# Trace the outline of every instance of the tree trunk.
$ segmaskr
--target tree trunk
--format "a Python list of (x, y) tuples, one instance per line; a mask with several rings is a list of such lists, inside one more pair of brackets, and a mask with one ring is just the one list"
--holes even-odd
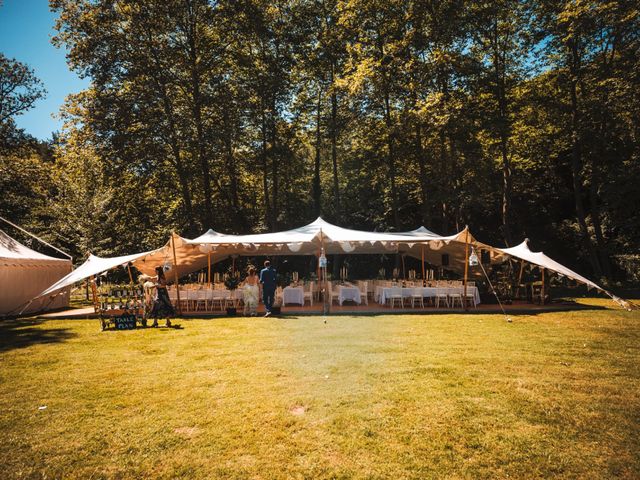
[(268, 161), (267, 138), (267, 119), (263, 108), (262, 119), (262, 147), (261, 156), (263, 180), (263, 189), (264, 213), (264, 219), (266, 227), (271, 230), (272, 229), (271, 216), (268, 182)]
[(204, 128), (202, 118), (202, 98), (200, 88), (200, 75), (198, 63), (198, 54), (196, 42), (197, 30), (196, 12), (190, 11), (189, 46), (189, 52), (191, 83), (192, 105), (193, 118), (196, 128), (196, 138), (197, 142), (196, 151), (196, 157), (201, 169), (205, 210), (202, 219), (205, 227), (210, 227), (213, 223), (213, 217), (211, 179), (206, 147), (204, 137)]
[(173, 157), (173, 161), (179, 181), (181, 194), (185, 207), (185, 211), (187, 218), (187, 222), (190, 234), (196, 233), (195, 229), (191, 195), (189, 185), (189, 180), (188, 175), (181, 158), (181, 150), (178, 141), (178, 137), (175, 128), (175, 124), (173, 116), (172, 107), (165, 91), (164, 102), (165, 115), (167, 115), (169, 132), (169, 142)]
[[(172, 163), (177, 172), (182, 200), (184, 205), (189, 234), (193, 234), (197, 233), (195, 228), (191, 194), (189, 186), (188, 175), (181, 158), (181, 149), (179, 145), (178, 136), (176, 129), (173, 106), (167, 92), (167, 88), (165, 82), (160, 80), (160, 75), (152, 75), (155, 81), (156, 87), (161, 98), (163, 108), (167, 121), (167, 125), (168, 141), (173, 157)], [(153, 52), (155, 62), (158, 69), (160, 64), (158, 59), (157, 52)]]
[(335, 65), (335, 60), (331, 66), (331, 76), (330, 80), (331, 86), (331, 120), (330, 124), (331, 148), (333, 179), (333, 185), (335, 204), (335, 210), (337, 215), (340, 216), (341, 212), (341, 199), (339, 185), (337, 154), (337, 96), (334, 85)]
[(233, 141), (232, 136), (233, 129), (230, 120), (227, 108), (223, 108), (224, 136), (226, 165), (228, 174), (230, 178), (230, 192), (232, 208), (235, 220), (235, 226), (237, 231), (246, 232), (247, 228), (247, 222), (240, 205), (239, 196), (239, 182), (235, 159), (233, 152)]
[(321, 130), (320, 126), (321, 112), (321, 89), (318, 85), (318, 94), (316, 118), (316, 136), (315, 157), (314, 166), (313, 189), (314, 213), (315, 217), (319, 217), (321, 214), (321, 186), (320, 177), (321, 155)]
[(423, 224), (431, 228), (431, 219), (429, 206), (427, 202), (428, 198), (428, 184), (426, 163), (424, 155), (424, 151), (422, 145), (422, 135), (420, 122), (416, 120), (415, 144), (416, 156), (418, 162), (420, 175), (421, 199), (422, 220)]
[(570, 96), (572, 120), (571, 128), (572, 142), (572, 154), (571, 163), (572, 181), (574, 193), (574, 199), (577, 218), (584, 246), (589, 255), (590, 262), (597, 277), (601, 277), (602, 271), (596, 250), (591, 239), (586, 221), (586, 216), (582, 196), (582, 152), (581, 137), (579, 129), (580, 125), (580, 116), (579, 112), (577, 87), (578, 81), (579, 58), (577, 46), (575, 40), (570, 42), (570, 68), (571, 72), (570, 91)]
[(279, 174), (278, 170), (279, 164), (279, 159), (277, 131), (277, 117), (275, 101), (275, 94), (274, 96), (271, 111), (272, 120), (271, 139), (272, 152), (274, 153), (271, 164), (272, 170), (272, 201), (271, 205), (272, 211), (272, 229), (277, 232), (278, 226), (279, 189)]
[(494, 23), (494, 29), (492, 42), (493, 48), (493, 63), (495, 79), (495, 94), (498, 104), (498, 119), (500, 150), (502, 161), (503, 186), (502, 197), (502, 232), (507, 246), (512, 246), (511, 217), (512, 191), (512, 170), (508, 152), (508, 141), (510, 128), (508, 114), (508, 108), (505, 78), (506, 72), (504, 53), (500, 51), (498, 24), (497, 19)]
[(592, 174), (589, 191), (589, 198), (591, 210), (591, 217), (594, 230), (600, 263), (605, 277), (611, 279), (612, 274), (610, 261), (607, 252), (607, 248), (602, 229), (600, 217), (600, 212), (599, 201), (597, 191), (597, 168), (593, 161), (592, 164)]
[(385, 91), (385, 96), (384, 100), (385, 106), (385, 116), (387, 131), (388, 157), (388, 163), (392, 200), (392, 207), (393, 223), (397, 232), (399, 228), (398, 199), (396, 180), (396, 170), (394, 144), (394, 135), (390, 109), (390, 101), (388, 92)]
[(440, 234), (445, 235), (449, 233), (449, 215), (448, 201), (451, 194), (450, 188), (450, 173), (449, 164), (447, 156), (446, 135), (445, 130), (441, 129), (439, 133), (440, 170), (441, 172), (443, 181), (439, 187), (441, 199), (440, 198), (441, 210), (441, 229)]

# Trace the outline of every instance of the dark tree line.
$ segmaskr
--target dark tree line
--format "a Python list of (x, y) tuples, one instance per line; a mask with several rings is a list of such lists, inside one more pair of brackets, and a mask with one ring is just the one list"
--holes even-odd
[[(55, 156), (46, 164), (46, 202), (27, 212), (3, 205), (4, 212), (37, 228), (46, 222), (75, 253), (91, 250), (107, 254), (158, 246), (171, 229), (189, 237), (210, 228), (226, 232), (268, 231), (298, 226), (320, 215), (338, 224), (364, 229), (407, 230), (422, 224), (445, 235), (469, 225), (484, 242), (513, 245), (527, 236), (551, 254), (594, 277), (621, 278), (619, 264), (639, 252), (640, 202), (638, 151), (640, 15), (636, 1), (565, 1), (273, 0), (51, 0), (51, 5), (59, 14), (55, 44), (69, 49), (69, 66), (92, 81), (88, 89), (70, 97), (64, 108), (66, 127), (49, 147)], [(14, 162), (27, 162), (25, 154), (13, 153)]]

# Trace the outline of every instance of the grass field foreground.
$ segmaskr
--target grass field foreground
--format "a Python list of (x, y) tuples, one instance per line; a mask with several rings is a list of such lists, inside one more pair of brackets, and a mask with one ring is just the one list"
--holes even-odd
[(234, 318), (177, 321), (183, 328), (99, 332), (97, 320), (0, 321), (0, 468), (3, 478), (619, 478), (640, 478), (640, 313), (608, 309), (516, 316), (511, 324), (499, 315), (418, 315), (344, 316), (324, 317)]

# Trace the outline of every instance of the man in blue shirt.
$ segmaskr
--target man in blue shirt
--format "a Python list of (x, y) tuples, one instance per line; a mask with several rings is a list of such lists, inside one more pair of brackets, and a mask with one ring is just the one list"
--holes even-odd
[(263, 286), (263, 301), (266, 310), (265, 317), (271, 315), (271, 312), (274, 300), (276, 287), (276, 270), (271, 265), (269, 259), (263, 263), (265, 268), (260, 271), (260, 282)]

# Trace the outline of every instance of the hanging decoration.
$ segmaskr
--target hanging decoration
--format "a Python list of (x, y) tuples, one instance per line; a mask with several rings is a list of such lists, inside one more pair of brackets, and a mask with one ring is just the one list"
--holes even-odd
[(474, 267), (472, 266), (476, 266), (479, 264), (479, 260), (474, 247), (473, 248), (472, 246), (471, 253), (469, 256), (469, 266)]

